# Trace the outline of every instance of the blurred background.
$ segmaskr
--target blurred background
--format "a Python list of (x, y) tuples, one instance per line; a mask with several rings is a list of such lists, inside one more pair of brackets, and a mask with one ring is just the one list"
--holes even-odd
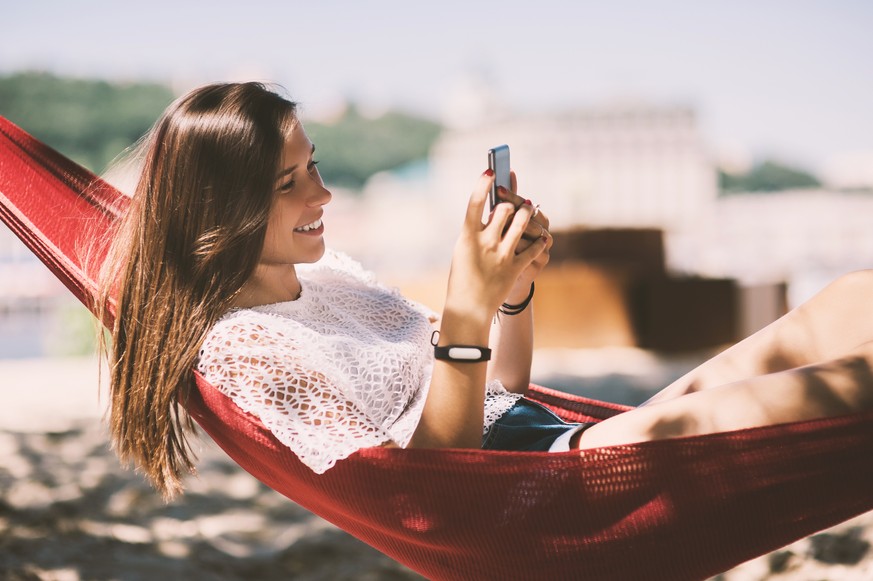
[[(325, 216), (326, 240), (410, 296), (439, 310), (451, 251), (468, 195), (492, 145), (509, 143), (522, 194), (540, 204), (552, 221), (556, 242), (551, 265), (537, 284), (535, 382), (628, 404), (637, 403), (711, 354), (761, 327), (842, 273), (873, 265), (873, 34), (873, 4), (862, 0), (595, 2), (374, 2), (156, 1), (134, 5), (89, 0), (4, 3), (0, 56), (0, 114), (98, 174), (142, 135), (176, 96), (209, 81), (261, 80), (280, 84), (296, 102), (334, 199)], [(159, 528), (168, 516), (133, 474), (118, 471), (104, 445), (92, 322), (87, 313), (8, 230), (0, 224), (0, 470), (0, 541), (14, 546), (0, 571), (31, 578), (134, 578), (128, 559), (145, 559), (191, 578), (236, 578), (267, 558), (257, 577), (340, 578), (405, 578), (412, 575), (298, 511), (287, 518), (303, 531), (280, 542), (252, 531), (269, 529), (238, 518), (226, 527)], [(179, 522), (195, 522), (252, 496), (271, 498), (204, 445), (219, 478), (239, 478), (240, 493), (210, 482), (207, 462), (199, 485), (207, 490), (194, 509), (196, 490), (174, 508)], [(101, 547), (135, 552), (87, 570), (82, 557), (49, 557), (57, 546), (32, 540), (57, 535), (64, 526)], [(131, 530), (135, 499), (150, 507)], [(195, 569), (181, 569), (192, 554), (200, 556)], [(115, 514), (99, 508), (115, 497)], [(75, 466), (95, 472), (87, 483)], [(344, 549), (348, 560), (323, 558)], [(311, 559), (291, 567), (291, 554)]]

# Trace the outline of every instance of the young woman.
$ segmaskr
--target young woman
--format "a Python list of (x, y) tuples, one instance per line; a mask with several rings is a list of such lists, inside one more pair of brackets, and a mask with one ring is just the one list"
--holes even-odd
[(332, 198), (317, 172), (314, 147), (298, 118), (294, 104), (259, 83), (209, 85), (193, 91), (170, 106), (146, 139), (146, 157), (131, 206), (116, 235), (103, 286), (102, 304), (116, 312), (111, 351), (111, 427), (118, 454), (137, 463), (167, 497), (181, 491), (181, 474), (192, 466), (185, 433), (192, 427), (181, 408), (195, 368), (238, 405), (259, 419), (308, 466), (320, 474), (359, 449), (370, 446), (451, 447), (561, 451), (728, 430), (852, 412), (873, 406), (873, 273), (858, 273), (842, 278), (808, 303), (669, 386), (646, 405), (592, 426), (567, 424), (523, 396), (529, 381), (532, 346), (531, 298), (536, 277), (547, 264), (552, 240), (544, 212), (512, 191), (501, 191), (503, 201), (482, 221), (492, 177), (487, 171), (476, 182), (453, 254), (444, 310), (439, 317), (382, 286), (350, 258), (325, 250), (324, 234), (330, 223), (325, 208)]

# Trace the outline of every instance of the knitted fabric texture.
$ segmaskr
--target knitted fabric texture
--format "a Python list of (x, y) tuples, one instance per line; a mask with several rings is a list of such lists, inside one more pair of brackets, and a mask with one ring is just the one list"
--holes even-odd
[[(330, 251), (317, 264), (297, 266), (303, 292), (298, 300), (230, 311), (209, 332), (199, 354), (198, 371), (243, 410), (258, 417), (273, 434), (315, 472), (321, 474), (355, 451), (392, 441), (405, 448), (419, 422), (429, 386), (433, 362), (430, 319), (434, 313), (376, 282), (375, 277), (345, 255)], [(521, 396), (507, 392), (498, 381), (489, 382), (485, 392), (485, 431)]]

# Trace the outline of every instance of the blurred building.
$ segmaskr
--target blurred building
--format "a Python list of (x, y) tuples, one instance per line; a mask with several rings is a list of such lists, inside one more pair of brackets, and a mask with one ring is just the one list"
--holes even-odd
[(433, 188), (442, 195), (464, 196), (470, 191), (475, 177), (486, 167), (486, 151), (492, 146), (507, 142), (512, 147), (512, 166), (519, 176), (519, 192), (541, 204), (548, 213), (554, 227), (558, 229), (583, 224), (596, 226), (655, 227), (669, 232), (695, 232), (702, 217), (711, 213), (717, 194), (717, 173), (699, 131), (694, 111), (686, 107), (661, 107), (637, 105), (614, 105), (558, 113), (500, 118), (480, 126), (446, 131), (433, 148), (430, 158)]
[[(472, 186), (487, 164), (487, 148), (506, 142), (512, 147), (513, 168), (519, 175), (519, 193), (536, 201), (550, 217), (554, 231), (623, 229), (640, 233), (657, 232), (659, 246), (641, 242), (633, 248), (657, 249), (658, 256), (637, 256), (618, 246), (597, 249), (601, 256), (622, 251), (621, 269), (645, 263), (649, 302), (625, 298), (641, 287), (623, 275), (615, 277), (615, 265), (592, 264), (587, 256), (571, 267), (550, 266), (555, 296), (565, 293), (569, 305), (576, 295), (558, 287), (562, 284), (598, 293), (604, 300), (573, 320), (560, 308), (548, 317), (542, 304), (538, 309), (555, 330), (564, 322), (569, 335), (580, 321), (604, 320), (602, 337), (592, 333), (592, 343), (638, 344), (662, 325), (640, 317), (638, 305), (645, 304), (650, 313), (682, 312), (664, 308), (666, 298), (690, 291), (701, 297), (732, 296), (732, 315), (718, 330), (718, 340), (752, 330), (782, 308), (781, 283), (788, 282), (788, 306), (796, 305), (840, 273), (873, 266), (873, 228), (868, 227), (873, 208), (868, 154), (838, 159), (829, 170), (830, 181), (855, 193), (819, 190), (718, 196), (717, 169), (701, 134), (694, 110), (688, 107), (616, 104), (549, 113), (513, 115), (492, 95), (485, 94), (486, 85), (472, 83), (457, 96), (446, 115), (454, 120), (434, 145), (427, 162), (373, 176), (361, 193), (334, 189), (334, 199), (325, 217), (327, 243), (356, 257), (386, 281), (433, 308), (441, 308), (452, 251)], [(52, 310), (57, 297), (69, 297), (61, 285), (5, 227), (0, 227), (0, 313)], [(31, 318), (20, 322), (21, 329), (33, 329)], [(537, 296), (547, 296), (545, 281)], [(0, 321), (8, 331), (11, 318)]]
[(789, 304), (795, 305), (808, 297), (838, 275), (858, 269), (873, 268), (873, 230), (870, 226), (870, 218), (873, 214), (873, 195), (866, 193), (847, 193), (823, 190), (804, 190), (764, 193), (730, 195), (717, 199), (710, 221), (697, 237), (678, 241), (668, 252), (681, 270), (709, 276), (737, 278), (748, 283), (787, 281), (790, 289)]
[(536, 295), (535, 344), (541, 347), (580, 347), (635, 346), (663, 352), (692, 351), (715, 348), (733, 343), (760, 329), (782, 315), (786, 309), (786, 285), (777, 282), (749, 285), (735, 279), (682, 275), (667, 271), (663, 232), (657, 229), (609, 228), (578, 228), (556, 232), (550, 265), (538, 278)]
[(829, 186), (840, 190), (873, 192), (873, 150), (861, 150), (841, 152), (833, 155), (824, 163), (823, 176)]
[[(379, 245), (378, 256), (394, 255), (409, 278), (393, 277), (410, 295), (439, 308), (445, 273), (434, 274), (433, 265), (448, 266), (452, 243), (476, 177), (487, 165), (487, 148), (509, 142), (519, 180), (519, 193), (543, 205), (557, 234), (567, 234), (581, 227), (588, 237), (577, 259), (562, 265), (555, 247), (553, 265), (543, 274), (538, 297), (538, 336), (539, 345), (643, 345), (664, 349), (686, 349), (730, 342), (747, 335), (806, 298), (840, 273), (873, 266), (873, 230), (868, 225), (873, 205), (873, 195), (815, 190), (718, 196), (717, 170), (700, 133), (694, 111), (685, 107), (621, 106), (615, 105), (559, 113), (511, 117), (499, 107), (477, 125), (461, 114), (432, 148), (428, 178), (412, 184), (389, 174), (376, 177), (365, 189), (365, 207), (378, 208), (368, 222), (392, 215), (392, 227), (367, 243)], [(622, 231), (621, 244), (597, 248), (598, 260), (583, 255), (592, 249), (592, 232)], [(654, 234), (657, 244), (645, 241)]]
[(826, 175), (840, 190), (791, 191), (718, 196), (717, 169), (699, 129), (694, 110), (687, 107), (616, 104), (553, 113), (511, 116), (502, 108), (478, 125), (460, 123), (444, 133), (432, 149), (430, 184), (432, 198), (442, 200), (442, 207), (431, 210), (430, 219), (448, 224), (456, 223), (477, 176), (486, 166), (487, 148), (505, 142), (512, 147), (512, 164), (519, 176), (519, 193), (541, 204), (556, 231), (582, 226), (589, 228), (653, 228), (663, 231), (667, 270), (685, 275), (735, 279), (746, 285), (790, 282), (789, 305), (796, 305), (840, 273), (873, 266), (873, 229), (868, 226), (873, 206), (873, 179), (867, 162), (873, 153), (837, 157), (830, 165)]

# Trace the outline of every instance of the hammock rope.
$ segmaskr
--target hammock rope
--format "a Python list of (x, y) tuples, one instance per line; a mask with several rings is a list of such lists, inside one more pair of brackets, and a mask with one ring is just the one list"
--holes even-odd
[[(412, 450), (377, 448), (360, 451), (322, 475), (314, 475), (254, 417), (245, 413), (198, 375), (196, 389), (186, 407), (201, 427), (242, 467), (265, 484), (430, 579), (704, 579), (873, 508), (873, 412), (739, 431), (560, 454), (456, 450)], [(94, 267), (81, 263), (81, 251), (86, 241), (108, 233), (126, 199), (110, 186), (0, 116), (0, 218), (88, 308), (93, 308)], [(531, 396), (571, 421), (598, 421), (628, 409), (532, 385)]]

